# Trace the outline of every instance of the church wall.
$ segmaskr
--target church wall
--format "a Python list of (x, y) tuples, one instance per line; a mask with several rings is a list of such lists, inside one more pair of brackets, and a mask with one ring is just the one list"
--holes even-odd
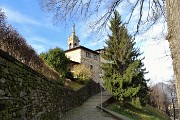
[(81, 56), (82, 52), (81, 54), (81, 49), (75, 49), (77, 50), (70, 51), (65, 53), (68, 58), (73, 61), (81, 63)]
[[(99, 77), (100, 71), (100, 59), (98, 54), (95, 54), (92, 52), (84, 50), (82, 50), (82, 62), (81, 63), (86, 65), (92, 69), (93, 73), (93, 80), (98, 83), (100, 82), (100, 75)], [(91, 56), (87, 56), (87, 53), (91, 54), (89, 55)], [(98, 57), (95, 59), (94, 56)]]

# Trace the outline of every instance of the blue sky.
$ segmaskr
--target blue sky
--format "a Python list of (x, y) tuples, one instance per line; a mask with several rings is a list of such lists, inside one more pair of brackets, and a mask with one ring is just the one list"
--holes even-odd
[[(40, 52), (46, 51), (51, 48), (53, 48), (57, 46), (65, 50), (67, 49), (67, 39), (68, 37), (71, 33), (72, 27), (72, 23), (74, 22), (69, 22), (66, 26), (64, 25), (53, 25), (52, 22), (53, 24), (51, 17), (41, 10), (39, 5), (38, 0), (20, 0), (16, 1), (12, 0), (3, 0), (1, 1), (0, 2), (0, 6), (6, 14), (8, 22), (15, 28), (17, 29), (17, 30), (37, 52), (38, 53), (42, 53)], [(80, 44), (89, 47), (91, 47), (91, 49), (98, 49), (104, 46), (102, 44), (100, 45), (94, 46), (94, 43), (90, 42), (93, 40), (89, 40), (87, 35), (88, 31), (89, 30), (84, 27), (84, 24), (76, 23), (75, 22), (76, 28), (76, 33), (80, 40)]]
[[(80, 40), (80, 45), (87, 47), (94, 50), (102, 48), (104, 44), (105, 37), (98, 41), (96, 39), (92, 39), (89, 28), (88, 28), (86, 23), (80, 22), (81, 21), (70, 20), (67, 25), (54, 25), (50, 16), (42, 11), (39, 5), (38, 0), (0, 0), (0, 8), (2, 8), (5, 13), (7, 17), (8, 23), (12, 25), (26, 40), (28, 44), (30, 44), (36, 51), (38, 53), (44, 52), (51, 48), (53, 48), (57, 46), (65, 50), (67, 49), (67, 37), (71, 34), (72, 30), (72, 23), (74, 22), (76, 26), (76, 34)], [(173, 74), (172, 65), (172, 61), (169, 55), (169, 49), (167, 40), (164, 40), (164, 35), (166, 30), (166, 26), (160, 22), (160, 24), (158, 24), (153, 27), (145, 33), (141, 35), (137, 36), (136, 42), (138, 47), (140, 47), (141, 52), (144, 52), (143, 56), (145, 56), (145, 60), (143, 61), (147, 70), (149, 72), (146, 77), (151, 79), (151, 82), (155, 83), (159, 82), (166, 81), (172, 78)], [(134, 18), (137, 18), (137, 14), (135, 10)], [(120, 13), (123, 12), (122, 8), (119, 8)], [(154, 40), (155, 37), (159, 39)], [(129, 27), (132, 28), (132, 26)]]

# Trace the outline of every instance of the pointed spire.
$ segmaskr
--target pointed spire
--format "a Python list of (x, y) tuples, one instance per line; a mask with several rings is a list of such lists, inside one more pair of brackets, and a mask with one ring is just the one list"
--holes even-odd
[(72, 33), (74, 36), (75, 34), (75, 24), (73, 22)]

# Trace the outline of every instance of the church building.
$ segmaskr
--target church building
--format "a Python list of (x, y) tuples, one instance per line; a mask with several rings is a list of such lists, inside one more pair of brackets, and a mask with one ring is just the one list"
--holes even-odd
[(75, 31), (75, 26), (73, 23), (72, 33), (68, 38), (68, 50), (65, 51), (66, 56), (72, 61), (73, 65), (82, 64), (86, 65), (88, 67), (92, 70), (92, 75), (93, 73), (92, 79), (96, 82), (101, 84), (102, 86), (102, 81), (101, 76), (102, 72), (100, 71), (102, 71), (100, 67), (100, 64), (102, 59), (100, 55), (100, 54), (103, 50), (104, 49), (95, 50), (95, 51), (80, 45), (79, 44), (80, 41), (78, 37), (76, 36)]

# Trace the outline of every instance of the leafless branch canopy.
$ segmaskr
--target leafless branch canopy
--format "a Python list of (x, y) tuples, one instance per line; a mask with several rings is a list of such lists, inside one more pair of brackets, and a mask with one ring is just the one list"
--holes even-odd
[[(113, 12), (121, 7), (123, 11), (121, 14), (124, 18), (128, 19), (124, 22), (128, 24), (131, 21), (133, 17), (137, 17), (138, 15), (138, 20), (136, 20), (136, 30), (135, 34), (137, 34), (139, 30), (141, 25), (148, 23), (148, 26), (149, 26), (153, 25), (160, 16), (165, 16), (165, 0), (137, 0), (133, 2), (130, 0), (39, 0), (42, 8), (45, 12), (51, 13), (56, 24), (59, 23), (65, 23), (69, 20), (77, 21), (78, 20), (86, 20), (90, 21), (90, 27), (99, 30), (106, 27), (110, 18), (111, 18)], [(146, 18), (146, 21), (144, 21), (144, 18)]]

